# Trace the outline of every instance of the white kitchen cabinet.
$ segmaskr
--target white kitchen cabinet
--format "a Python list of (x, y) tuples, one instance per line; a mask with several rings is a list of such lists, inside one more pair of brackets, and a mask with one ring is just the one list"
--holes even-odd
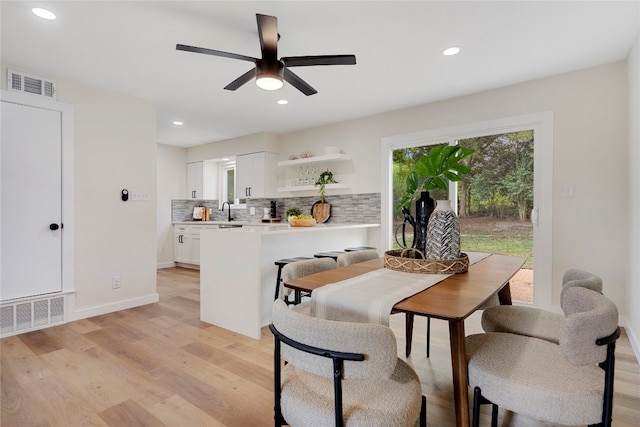
[(187, 163), (187, 198), (192, 199), (203, 199), (203, 162), (201, 161), (195, 162)]
[[(200, 265), (200, 236), (201, 230), (205, 227), (201, 226), (178, 225), (174, 225), (174, 262), (197, 265)], [(217, 228), (217, 226), (210, 226), (213, 228)]]
[(197, 231), (192, 229), (190, 237), (190, 264), (200, 265), (200, 235), (201, 229), (197, 229)]
[(217, 199), (217, 186), (218, 164), (212, 160), (206, 160), (204, 161), (200, 161), (187, 163), (187, 198), (200, 200), (207, 199)]
[(191, 236), (189, 226), (174, 226), (174, 261), (184, 263), (191, 263)]
[(260, 152), (243, 155), (236, 156), (236, 187), (238, 193), (236, 197), (241, 199), (246, 198), (252, 198), (269, 197), (275, 192), (277, 175), (276, 166), (276, 154), (265, 152)]

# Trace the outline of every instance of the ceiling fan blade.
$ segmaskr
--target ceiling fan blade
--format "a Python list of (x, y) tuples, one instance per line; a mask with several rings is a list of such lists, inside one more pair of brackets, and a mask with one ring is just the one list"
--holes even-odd
[(180, 44), (176, 44), (176, 50), (198, 53), (229, 58), (243, 60), (247, 61), (254, 62), (258, 59), (243, 55), (232, 53), (216, 50)]
[(297, 75), (291, 71), (284, 67), (284, 73), (283, 77), (286, 81), (306, 95), (309, 96), (317, 93), (317, 91)]
[(285, 63), (286, 67), (306, 66), (325, 65), (356, 65), (356, 59), (355, 55), (321, 55), (319, 56), (308, 56), (286, 57), (280, 59)]
[(258, 14), (256, 14), (257, 23), (260, 39), (260, 43), (262, 55), (262, 59), (273, 60), (277, 60), (277, 45), (278, 41), (277, 18), (273, 16)]
[(256, 73), (256, 70), (257, 69), (253, 68), (247, 72), (239, 77), (235, 80), (224, 87), (224, 89), (234, 91), (255, 77)]

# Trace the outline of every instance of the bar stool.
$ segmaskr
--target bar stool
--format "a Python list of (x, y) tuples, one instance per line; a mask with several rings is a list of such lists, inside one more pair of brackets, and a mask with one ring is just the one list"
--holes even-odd
[(343, 250), (346, 252), (350, 252), (362, 250), (374, 250), (378, 248), (366, 246), (359, 246), (357, 247), (350, 247)]
[(313, 259), (309, 257), (294, 257), (292, 258), (285, 258), (277, 260), (274, 264), (278, 267), (277, 277), (274, 300), (277, 300), (279, 296), (279, 291), (281, 279), (282, 270), (284, 266), (290, 263), (304, 260)]
[(321, 252), (314, 254), (314, 258), (331, 258), (337, 261), (337, 259), (339, 255), (344, 253), (344, 251), (331, 251), (327, 252)]

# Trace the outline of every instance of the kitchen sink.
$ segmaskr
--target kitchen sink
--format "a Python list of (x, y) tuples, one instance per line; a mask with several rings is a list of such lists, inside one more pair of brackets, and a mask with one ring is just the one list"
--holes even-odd
[(218, 227), (219, 229), (238, 228), (242, 227), (244, 225), (240, 224), (236, 224), (228, 223), (226, 224), (219, 224)]

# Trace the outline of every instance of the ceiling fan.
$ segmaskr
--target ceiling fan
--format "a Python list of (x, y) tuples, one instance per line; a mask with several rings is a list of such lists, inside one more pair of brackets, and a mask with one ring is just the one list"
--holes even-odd
[(266, 90), (277, 90), (283, 86), (283, 79), (308, 96), (318, 92), (288, 68), (295, 67), (322, 65), (356, 65), (356, 55), (331, 55), (287, 57), (277, 58), (277, 46), (279, 38), (277, 27), (277, 18), (272, 16), (256, 14), (262, 57), (258, 58), (216, 50), (185, 45), (177, 44), (175, 49), (191, 52), (237, 59), (255, 63), (256, 66), (223, 88), (234, 91), (255, 77), (258, 86)]

